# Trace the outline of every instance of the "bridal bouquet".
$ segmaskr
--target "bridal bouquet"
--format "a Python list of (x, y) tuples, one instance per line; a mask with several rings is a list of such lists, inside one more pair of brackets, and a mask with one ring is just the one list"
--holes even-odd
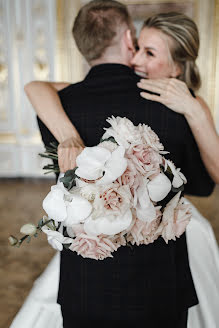
[[(99, 144), (93, 147), (85, 147), (76, 160), (77, 168), (67, 171), (57, 184), (53, 186), (43, 202), (43, 208), (47, 214), (37, 226), (29, 224), (23, 226), (21, 232), (27, 235), (22, 239), (37, 234), (37, 230), (41, 230), (47, 235), (49, 244), (54, 248), (60, 251), (65, 247), (83, 257), (101, 260), (108, 257), (112, 257), (112, 253), (122, 246), (131, 245), (147, 245), (154, 242), (161, 236), (167, 244), (169, 240), (175, 240), (184, 232), (191, 217), (190, 206), (184, 203), (184, 199), (181, 195), (186, 179), (180, 169), (175, 167), (174, 163), (164, 157), (166, 152), (158, 137), (150, 127), (144, 124), (135, 125), (126, 117), (113, 117), (106, 119), (110, 126), (105, 131)], [(168, 195), (173, 195), (169, 202), (164, 201)], [(17, 242), (11, 238), (11, 244), (20, 244), (21, 240)]]

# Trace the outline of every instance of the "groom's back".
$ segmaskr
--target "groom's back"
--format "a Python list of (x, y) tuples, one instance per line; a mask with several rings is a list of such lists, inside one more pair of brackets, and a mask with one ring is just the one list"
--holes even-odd
[[(177, 114), (166, 108), (162, 104), (145, 100), (140, 95), (140, 91), (137, 85), (139, 78), (128, 66), (117, 64), (101, 64), (92, 68), (84, 80), (78, 83), (70, 85), (58, 93), (65, 111), (81, 136), (86, 146), (94, 146), (99, 142), (101, 137), (104, 132), (103, 128), (108, 126), (106, 119), (111, 116), (116, 116), (127, 117), (135, 124), (144, 123), (150, 125), (160, 138), (166, 149), (171, 152), (172, 160), (179, 163), (181, 156), (179, 149), (180, 144), (184, 143), (187, 130), (186, 122), (182, 115)], [(47, 129), (40, 120), (39, 124), (42, 134), (43, 140), (46, 145), (50, 142), (55, 140), (51, 133)]]
[[(137, 318), (144, 320), (148, 318), (148, 314), (157, 310), (171, 314), (175, 313), (174, 307), (185, 308), (198, 303), (189, 267), (185, 235), (184, 233), (178, 240), (172, 241), (167, 245), (161, 237), (152, 244), (145, 246), (122, 247), (113, 254), (113, 259), (107, 259), (100, 261), (85, 259), (73, 252), (64, 249), (61, 258), (61, 270), (58, 302), (73, 315), (80, 323), (82, 315), (85, 319), (94, 318), (130, 320)], [(59, 92), (60, 99), (66, 112), (87, 146), (95, 146), (99, 141), (107, 124), (106, 119), (111, 115), (129, 118), (135, 124), (144, 123), (150, 125), (158, 135), (166, 150), (171, 152), (169, 156), (182, 170), (186, 174), (199, 175), (201, 174), (203, 178), (199, 188), (197, 181), (188, 184), (188, 192), (193, 193), (208, 193), (212, 188), (209, 178), (204, 168), (187, 124), (183, 116), (175, 113), (158, 103), (147, 101), (140, 97), (140, 92), (136, 85), (139, 78), (133, 72), (129, 67), (118, 64), (104, 64), (93, 67), (83, 82), (71, 85)], [(39, 121), (41, 131), (44, 143), (48, 145), (54, 139), (45, 126)], [(187, 151), (192, 152), (193, 164), (184, 158)], [(69, 308), (72, 297), (77, 302)]]

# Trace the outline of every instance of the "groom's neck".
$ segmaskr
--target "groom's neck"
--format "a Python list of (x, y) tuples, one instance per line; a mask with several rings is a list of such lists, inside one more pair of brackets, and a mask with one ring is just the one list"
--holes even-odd
[(91, 67), (94, 66), (101, 64), (113, 63), (117, 64), (121, 64), (131, 67), (131, 64), (129, 60), (125, 58), (123, 58), (116, 56), (104, 56), (99, 59), (95, 60), (90, 63)]

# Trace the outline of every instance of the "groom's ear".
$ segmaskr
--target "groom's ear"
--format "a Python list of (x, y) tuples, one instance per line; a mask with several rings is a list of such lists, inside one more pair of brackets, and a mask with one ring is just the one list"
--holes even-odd
[(135, 52), (134, 41), (133, 43), (132, 33), (130, 29), (128, 29), (127, 31), (126, 29), (125, 36), (125, 41), (128, 48), (130, 50), (134, 52)]

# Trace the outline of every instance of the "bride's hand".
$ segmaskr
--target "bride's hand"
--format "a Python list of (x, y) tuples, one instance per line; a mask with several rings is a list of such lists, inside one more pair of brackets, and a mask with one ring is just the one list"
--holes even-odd
[(68, 139), (59, 144), (58, 149), (58, 165), (59, 163), (60, 172), (64, 173), (68, 170), (73, 169), (76, 167), (76, 157), (81, 153), (85, 146), (84, 145), (81, 139), (79, 140), (72, 137)]
[(146, 92), (141, 92), (140, 95), (144, 98), (150, 100), (159, 102), (163, 104), (174, 111), (178, 113), (186, 115), (190, 111), (193, 109), (197, 102), (195, 98), (191, 94), (187, 86), (184, 82), (174, 78), (165, 78), (161, 79), (142, 79), (137, 84), (140, 89), (147, 90), (160, 95), (153, 95)]

